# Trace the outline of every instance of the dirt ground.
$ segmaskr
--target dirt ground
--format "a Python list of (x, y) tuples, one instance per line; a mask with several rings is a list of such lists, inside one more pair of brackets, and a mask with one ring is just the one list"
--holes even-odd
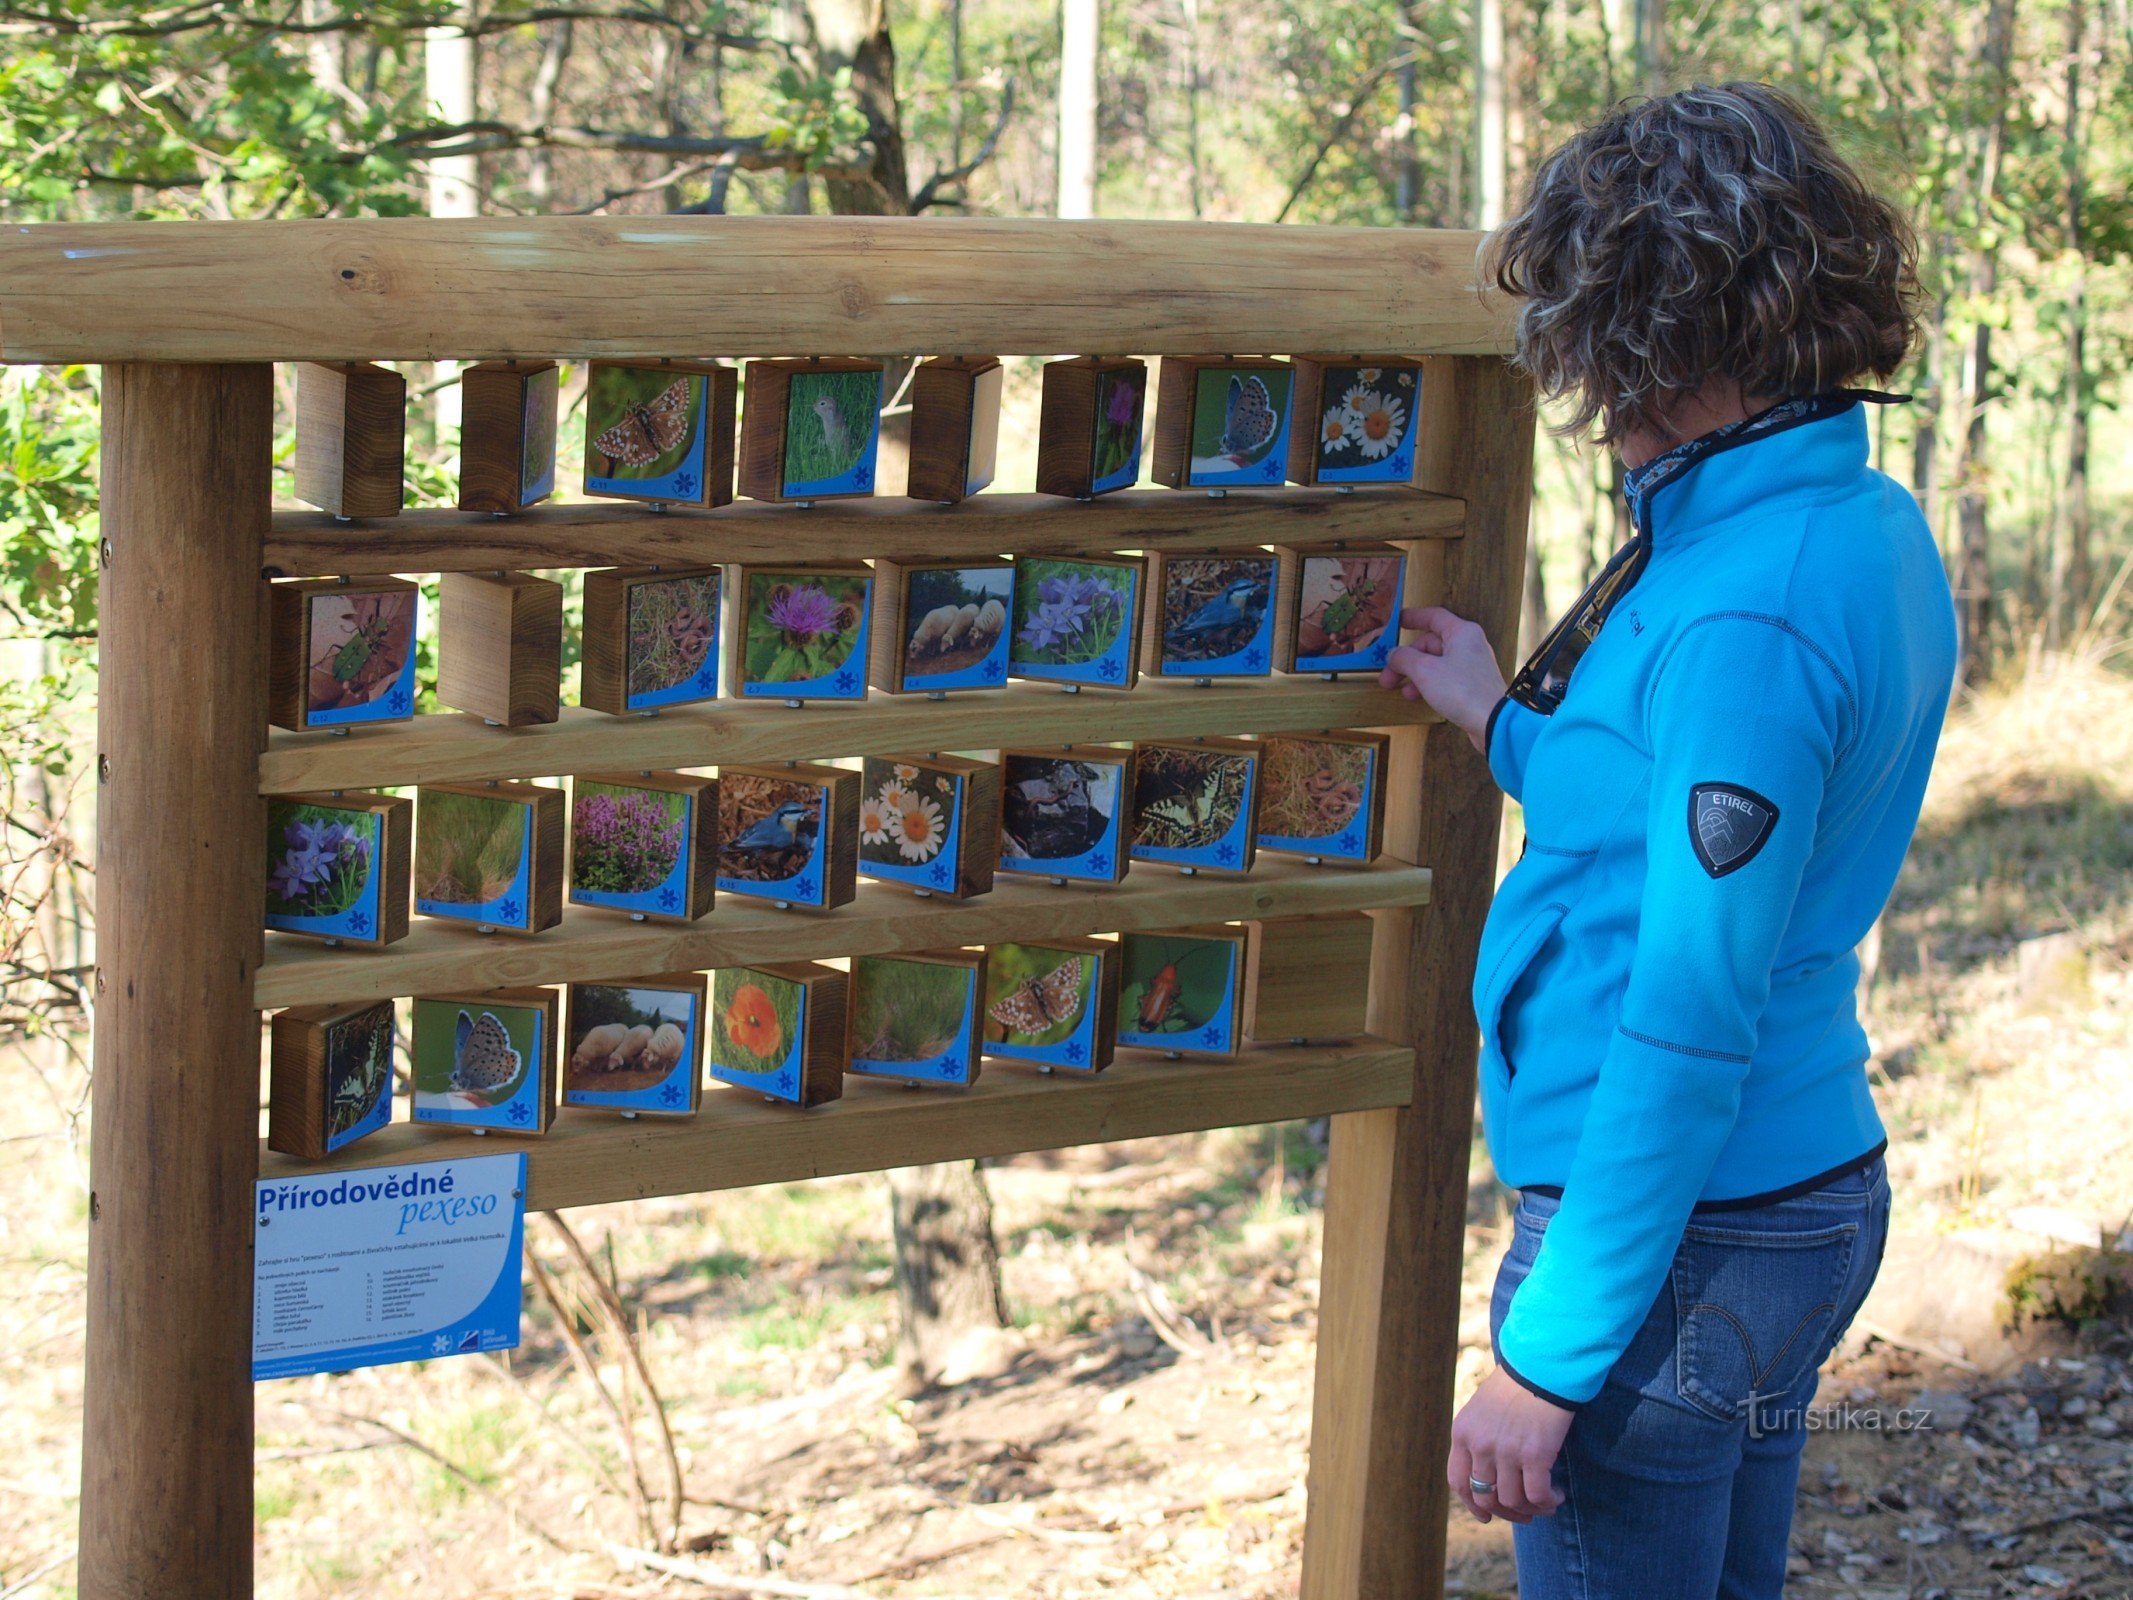
[[(258, 1387), (258, 1592), (265, 1596), (606, 1597), (762, 1594), (814, 1599), (1104, 1595), (1249, 1600), (1295, 1593), (1303, 1522), (1322, 1158), (1318, 1129), (1291, 1125), (1015, 1159), (990, 1166), (1008, 1294), (1025, 1350), (1005, 1376), (914, 1399), (895, 1378), (887, 1191), (878, 1177), (586, 1210), (568, 1219), (600, 1279), (614, 1287), (669, 1423), (684, 1492), (674, 1538), (664, 1451), (624, 1340), (603, 1331), (574, 1351), (542, 1296), (528, 1292), (525, 1348), (515, 1352)], [(1924, 830), (1888, 920), (1870, 1014), (1898, 1197), (1897, 1232), (1882, 1285), (1825, 1377), (1802, 1483), (1790, 1593), (1886, 1599), (2133, 1596), (2133, 1261), (2119, 1240), (2133, 1202), (2133, 686), (2086, 670), (1970, 707), (1952, 728)], [(0, 1468), (0, 1598), (72, 1596), (85, 1205), (80, 1069), (51, 1049), (0, 1055), (0, 1092), (18, 1112), (0, 1143), (0, 1396), (10, 1449)], [(1486, 1289), (1504, 1238), (1504, 1201), (1476, 1147), (1461, 1386), (1486, 1372)], [(1507, 1531), (1453, 1522), (1451, 1593), (1515, 1596)], [(573, 1310), (600, 1297), (561, 1236), (536, 1218), (528, 1247)], [(2009, 1284), (2028, 1309), (2059, 1314), (2005, 1336)]]

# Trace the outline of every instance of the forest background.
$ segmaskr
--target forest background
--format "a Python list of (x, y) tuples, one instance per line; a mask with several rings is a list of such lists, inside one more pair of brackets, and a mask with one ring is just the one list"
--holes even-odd
[[(1617, 98), (1702, 80), (1764, 78), (1797, 93), (1912, 218), (1921, 243), (1926, 337), (1894, 386), (1917, 398), (1873, 417), (1876, 463), (1914, 489), (1941, 539), (1963, 623), (1966, 698), (2078, 670), (2085, 696), (2122, 683), (2133, 564), (2133, 444), (2122, 407), (2133, 350), (2133, 0), (1486, 0), (1428, 6), (1341, 0), (980, 0), (433, 4), (336, 0), (0, 3), (0, 217), (11, 222), (116, 218), (825, 212), (1142, 217), (1484, 228), (1500, 220), (1545, 152)], [(0, 1033), (72, 1154), (84, 1151), (94, 892), (93, 756), (98, 376), (93, 369), (0, 368), (0, 809)], [(903, 1178), (894, 1207), (895, 1267), (905, 1292), (902, 1363), (921, 1379), (986, 1367), (988, 1334), (1012, 1319), (1001, 1298), (983, 1177), (961, 1167)], [(1626, 532), (1613, 460), (1571, 438), (1542, 442), (1526, 611), (1529, 633), (1573, 594)], [(410, 364), (409, 503), (450, 504), (456, 482), (457, 396), (450, 364)], [(629, 1327), (603, 1310), (605, 1279), (559, 1223), (547, 1279), (568, 1290), (572, 1326), (628, 1343)], [(1000, 486), (1026, 483), (1036, 383), (1026, 362), (1011, 373)], [(968, 1279), (935, 1328), (911, 1311), (910, 1278)], [(575, 475), (583, 370), (568, 375), (562, 453), (565, 496)], [(9, 1259), (79, 1258), (75, 1246), (15, 1236)], [(286, 474), (294, 389), (283, 371), (277, 460)]]

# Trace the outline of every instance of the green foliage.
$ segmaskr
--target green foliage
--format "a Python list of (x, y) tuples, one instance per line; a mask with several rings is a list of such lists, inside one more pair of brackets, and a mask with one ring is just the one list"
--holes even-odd
[(851, 68), (841, 68), (826, 77), (808, 74), (791, 65), (779, 68), (772, 81), (774, 96), (764, 140), (771, 149), (788, 149), (799, 154), (810, 172), (834, 164), (858, 162), (855, 147), (869, 135), (868, 117), (854, 95)]
[(0, 379), (0, 602), (14, 633), (92, 635), (97, 623), (98, 531), (96, 475), (100, 380), (94, 369), (73, 366), (54, 370), (11, 368)]

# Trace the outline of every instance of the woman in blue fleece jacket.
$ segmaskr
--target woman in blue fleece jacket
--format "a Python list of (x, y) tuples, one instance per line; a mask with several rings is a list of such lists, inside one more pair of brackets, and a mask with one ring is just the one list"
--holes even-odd
[(1506, 691), (1480, 627), (1435, 607), (1416, 611), (1386, 677), (1466, 730), (1523, 813), (1528, 845), (1491, 907), (1475, 971), (1485, 1133), (1500, 1178), (1521, 1193), (1492, 1311), (1498, 1367), (1458, 1417), (1448, 1476), (1470, 1510), (1515, 1521), (1521, 1600), (1777, 1600), (1815, 1372), (1866, 1296), (1887, 1234), (1885, 1140), (1867, 1085), (1868, 1042), (1855, 1016), (1856, 947), (1885, 903), (1914, 829), (1954, 672), (1951, 598), (1930, 530), (1907, 491), (1872, 469), (1857, 376), (1893, 372), (1913, 335), (1913, 246), (1902, 220), (1838, 157), (1802, 106), (1767, 86), (1734, 83), (1621, 106), (1547, 159), (1524, 209), (1489, 243), (1497, 281), (1521, 297), (1517, 362), (1621, 455), (1636, 534)]

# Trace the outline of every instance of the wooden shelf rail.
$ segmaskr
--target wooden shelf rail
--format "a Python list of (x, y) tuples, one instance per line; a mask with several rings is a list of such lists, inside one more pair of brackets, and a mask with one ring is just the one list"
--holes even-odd
[(784, 911), (751, 899), (721, 894), (712, 913), (692, 924), (632, 922), (620, 913), (569, 906), (560, 926), (537, 936), (488, 935), (435, 919), (419, 918), (407, 938), (378, 951), (338, 949), (286, 935), (270, 934), (253, 996), (260, 1008), (405, 996), (427, 992), (628, 978), (645, 974), (829, 957), (947, 949), (1003, 941), (1170, 928), (1199, 923), (1426, 904), (1432, 879), (1428, 869), (1385, 860), (1369, 870), (1311, 868), (1301, 863), (1266, 858), (1245, 878), (1185, 877), (1151, 863), (1136, 864), (1120, 886), (1059, 886), (1002, 875), (991, 893), (969, 902), (920, 899), (901, 886), (863, 881), (854, 903), (830, 912)]
[(924, 1088), (852, 1077), (841, 1100), (802, 1113), (731, 1085), (712, 1088), (695, 1119), (625, 1121), (612, 1114), (564, 1108), (550, 1134), (539, 1140), (475, 1139), (463, 1132), (400, 1121), (317, 1165), (260, 1149), (261, 1178), (371, 1168), (522, 1148), (528, 1152), (528, 1208), (550, 1209), (777, 1183), (912, 1164), (986, 1157), (1404, 1105), (1413, 1091), (1413, 1051), (1368, 1037), (1329, 1045), (1252, 1045), (1231, 1061), (1169, 1060), (1154, 1052), (1126, 1049), (1103, 1074), (1044, 1074), (1024, 1064), (987, 1060), (979, 1081), (966, 1091)]
[(876, 692), (867, 701), (810, 703), (799, 709), (768, 701), (722, 701), (645, 716), (619, 717), (568, 706), (557, 723), (516, 729), (494, 728), (467, 714), (439, 714), (347, 733), (275, 733), (259, 761), (259, 789), (264, 794), (759, 762), (1027, 745), (1380, 726), (1419, 727), (1438, 719), (1427, 707), (1380, 688), (1374, 679), (1280, 678), (1219, 682), (1203, 689), (1178, 680), (1145, 680), (1131, 691), (1092, 689), (1069, 695), (1056, 686), (1031, 683), (961, 694), (940, 702)]
[(410, 510), (394, 518), (343, 522), (310, 510), (275, 512), (266, 544), (265, 576), (288, 577), (823, 559), (976, 560), (1007, 553), (1081, 555), (1111, 551), (1457, 538), (1465, 527), (1463, 500), (1407, 488), (1285, 488), (1217, 497), (1164, 489), (1124, 491), (1084, 503), (1038, 494), (981, 494), (952, 505), (894, 497), (833, 501), (810, 507), (742, 501), (710, 511), (658, 510), (610, 501), (542, 505), (510, 518), (446, 510)]

